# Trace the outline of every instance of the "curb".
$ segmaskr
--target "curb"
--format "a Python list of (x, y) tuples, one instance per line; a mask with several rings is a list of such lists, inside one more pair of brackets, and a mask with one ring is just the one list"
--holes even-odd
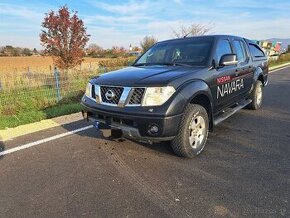
[(283, 68), (289, 66), (290, 66), (290, 62), (288, 63), (282, 64), (277, 66), (271, 67), (270, 66), (269, 71), (278, 70), (281, 68)]
[(14, 138), (32, 133), (51, 128), (64, 125), (73, 122), (78, 121), (83, 119), (81, 113), (73, 113), (75, 114), (66, 115), (50, 119), (48, 119), (33, 123), (29, 124), (21, 125), (14, 128), (8, 128), (4, 130), (0, 130), (0, 141), (2, 142), (14, 139)]

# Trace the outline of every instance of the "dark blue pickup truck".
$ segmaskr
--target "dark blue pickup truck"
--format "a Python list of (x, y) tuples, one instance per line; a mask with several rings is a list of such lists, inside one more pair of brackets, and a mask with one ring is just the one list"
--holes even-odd
[(110, 131), (113, 137), (122, 137), (149, 143), (164, 141), (169, 141), (175, 153), (184, 157), (193, 157), (201, 153), (207, 142), (208, 132), (213, 130), (216, 125), (244, 107), (255, 110), (261, 107), (263, 96), (263, 88), (268, 82), (268, 60), (262, 49), (252, 41), (240, 37), (225, 35), (212, 35), (169, 40), (157, 43), (136, 60), (132, 66), (98, 76), (90, 80), (87, 86), (86, 92), (82, 99), (84, 119), (94, 121), (99, 129)]

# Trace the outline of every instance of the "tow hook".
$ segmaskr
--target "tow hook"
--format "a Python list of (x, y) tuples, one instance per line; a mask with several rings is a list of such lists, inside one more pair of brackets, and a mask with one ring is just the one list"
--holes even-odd
[(97, 130), (100, 130), (103, 136), (103, 137), (107, 138), (110, 137), (114, 139), (121, 139), (123, 135), (123, 133), (121, 129), (113, 128), (108, 125), (107, 125), (103, 123), (98, 122), (94, 122), (93, 125)]

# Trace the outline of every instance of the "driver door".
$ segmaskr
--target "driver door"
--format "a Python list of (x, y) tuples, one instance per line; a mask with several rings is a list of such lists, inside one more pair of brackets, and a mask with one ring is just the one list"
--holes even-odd
[(231, 105), (234, 103), (234, 99), (235, 95), (229, 87), (232, 80), (232, 79), (236, 77), (236, 67), (235, 65), (231, 66), (224, 66), (222, 67), (218, 66), (220, 61), (221, 57), (226, 54), (231, 54), (233, 53), (233, 49), (229, 39), (225, 38), (222, 38), (217, 42), (216, 47), (215, 56), (215, 60), (217, 67), (213, 71), (214, 74), (212, 83), (211, 88), (211, 90), (213, 94), (213, 98), (215, 101), (215, 105), (216, 111), (214, 112), (218, 112)]

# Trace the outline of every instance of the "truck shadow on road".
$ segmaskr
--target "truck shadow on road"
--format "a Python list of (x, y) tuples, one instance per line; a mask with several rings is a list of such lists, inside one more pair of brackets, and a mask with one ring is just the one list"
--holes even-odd
[(112, 137), (111, 136), (107, 137), (104, 136), (101, 131), (95, 128), (92, 128), (91, 130), (78, 133), (79, 135), (83, 136), (92, 137), (96, 137), (96, 139), (100, 139), (106, 141), (106, 143), (110, 144), (111, 143), (116, 143), (116, 142), (122, 146), (128, 144), (128, 143), (133, 144), (138, 144), (136, 145), (141, 146), (144, 148), (153, 150), (160, 154), (171, 155), (175, 156), (173, 150), (170, 145), (170, 142), (162, 142), (150, 144), (137, 141), (129, 139), (122, 138), (118, 139), (115, 139)]

